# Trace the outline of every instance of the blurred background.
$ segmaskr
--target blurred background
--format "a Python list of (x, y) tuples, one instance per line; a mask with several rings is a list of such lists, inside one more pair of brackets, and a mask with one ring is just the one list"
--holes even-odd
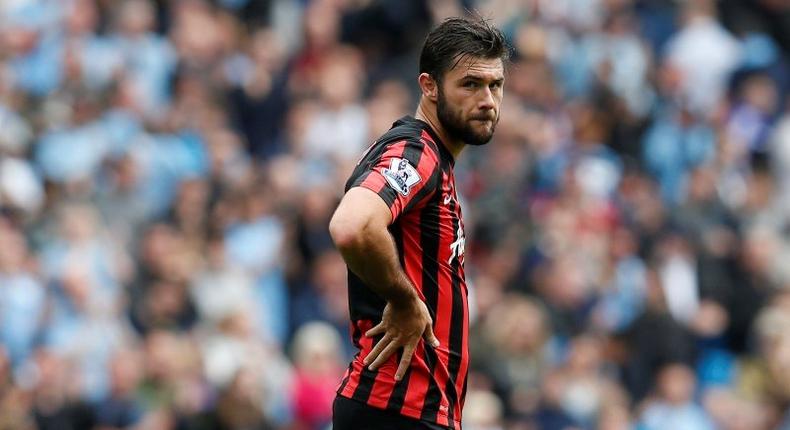
[(790, 3), (777, 0), (1, 0), (0, 9), (0, 429), (327, 429), (335, 388), (353, 351), (348, 336), (346, 269), (326, 230), (350, 170), (363, 150), (397, 118), (416, 110), (418, 53), (429, 28), (443, 18), (474, 9), (503, 30), (514, 49), (498, 131), (490, 146), (465, 150), (455, 169), (468, 229), (466, 269), (470, 289), (472, 365), (464, 420), (466, 430), (604, 429), (790, 429), (790, 99)]

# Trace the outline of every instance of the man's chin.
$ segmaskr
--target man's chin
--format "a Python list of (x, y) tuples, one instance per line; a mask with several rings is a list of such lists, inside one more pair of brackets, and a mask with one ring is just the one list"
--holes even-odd
[(466, 143), (473, 146), (480, 146), (488, 144), (491, 140), (493, 136), (494, 132), (493, 127), (491, 130), (487, 130), (483, 132), (475, 132), (469, 133)]
[[(468, 134), (467, 144), (475, 146), (481, 146), (489, 143), (493, 136), (495, 127), (491, 122), (481, 121), (473, 121), (475, 124), (467, 130)], [(473, 126), (477, 124), (477, 127)]]
[(482, 146), (488, 144), (491, 140), (493, 136), (493, 133), (488, 133), (484, 135), (475, 135), (471, 138), (467, 139), (465, 143), (472, 146)]

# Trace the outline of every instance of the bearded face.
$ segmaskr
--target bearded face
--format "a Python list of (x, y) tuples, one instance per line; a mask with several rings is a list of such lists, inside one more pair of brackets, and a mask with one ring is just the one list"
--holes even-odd
[(437, 110), (438, 118), (444, 129), (450, 136), (453, 139), (461, 141), (468, 145), (481, 146), (490, 142), (495, 131), (496, 126), (499, 120), (498, 115), (493, 110), (479, 113), (472, 116), (465, 115), (462, 109), (449, 103), (441, 84), (438, 91)]
[(492, 137), (499, 119), (499, 109), (503, 96), (503, 86), (504, 80), (502, 59), (467, 58), (446, 72), (437, 85), (437, 116), (444, 130), (451, 139), (469, 145), (479, 146), (488, 143)]

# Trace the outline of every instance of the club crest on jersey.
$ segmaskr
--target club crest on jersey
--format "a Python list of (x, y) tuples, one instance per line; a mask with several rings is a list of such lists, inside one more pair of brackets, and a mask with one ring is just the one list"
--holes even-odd
[(405, 159), (396, 158), (391, 159), (390, 168), (384, 168), (380, 171), (391, 187), (401, 194), (405, 196), (409, 194), (412, 187), (421, 180), (417, 170)]

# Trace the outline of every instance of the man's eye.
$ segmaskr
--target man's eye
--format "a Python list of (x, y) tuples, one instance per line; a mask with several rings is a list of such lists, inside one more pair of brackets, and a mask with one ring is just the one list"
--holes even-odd
[(478, 87), (478, 83), (473, 81), (469, 81), (465, 83), (464, 84), (463, 86), (467, 88), (476, 88)]

